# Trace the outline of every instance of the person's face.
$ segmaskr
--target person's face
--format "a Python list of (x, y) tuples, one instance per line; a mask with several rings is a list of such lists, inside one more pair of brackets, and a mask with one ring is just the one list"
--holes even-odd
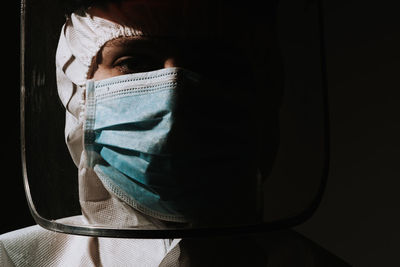
[(106, 43), (100, 51), (92, 64), (93, 68), (89, 78), (96, 80), (100, 80), (126, 74), (151, 71), (154, 70), (171, 67), (178, 67), (179, 63), (178, 56), (172, 52), (168, 41), (142, 37), (137, 37), (129, 38), (125, 37), (112, 40)]
[[(185, 61), (195, 62), (196, 65), (204, 65), (204, 59), (201, 64), (192, 58), (189, 60), (187, 55), (193, 54), (193, 46), (188, 54), (188, 44), (184, 44), (182, 36), (182, 31), (177, 20), (185, 20), (186, 15), (178, 5), (179, 0), (171, 0), (158, 3), (155, 1), (141, 1), (127, 0), (117, 4), (109, 4), (105, 7), (93, 7), (88, 10), (89, 14), (103, 18), (123, 25), (127, 25), (144, 32), (151, 32), (145, 36), (123, 37), (108, 41), (102, 48), (94, 59), (87, 78), (98, 80), (109, 78), (120, 75), (154, 70), (171, 67), (185, 67)], [(167, 1), (170, 5), (166, 5)]]

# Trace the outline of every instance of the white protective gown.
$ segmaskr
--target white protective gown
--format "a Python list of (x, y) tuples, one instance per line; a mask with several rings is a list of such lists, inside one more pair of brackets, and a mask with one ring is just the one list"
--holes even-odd
[(290, 230), (272, 232), (265, 234), (230, 237), (173, 240), (151, 239), (132, 239), (104, 238), (69, 235), (46, 230), (37, 225), (0, 235), (0, 266), (5, 267), (17, 266), (22, 267), (44, 267), (48, 266), (77, 267), (97, 267), (104, 266), (108, 267), (137, 266), (253, 266), (281, 267), (345, 267), (350, 266), (342, 260), (295, 232)]

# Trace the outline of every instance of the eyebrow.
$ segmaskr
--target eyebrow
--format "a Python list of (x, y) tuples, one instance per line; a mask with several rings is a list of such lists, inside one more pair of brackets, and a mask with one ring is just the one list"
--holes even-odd
[(101, 47), (97, 53), (92, 59), (87, 75), (87, 79), (88, 79), (92, 78), (99, 65), (102, 62), (103, 58), (103, 52), (104, 48), (112, 48), (128, 46), (141, 45), (146, 44), (153, 45), (157, 45), (163, 38), (149, 36), (137, 35), (135, 36), (124, 36), (115, 38), (108, 41)]
[(105, 47), (115, 47), (127, 45), (131, 45), (135, 43), (144, 43), (148, 42), (153, 43), (155, 38), (150, 37), (141, 35), (136, 35), (138, 36), (127, 36), (129, 37), (124, 36), (109, 40), (102, 46)]

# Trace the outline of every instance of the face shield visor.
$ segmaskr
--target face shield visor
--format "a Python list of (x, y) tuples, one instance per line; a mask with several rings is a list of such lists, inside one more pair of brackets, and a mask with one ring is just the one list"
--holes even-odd
[[(303, 222), (313, 214), (321, 198), (326, 181), (328, 162), (327, 104), (323, 57), (321, 11), (318, 1), (272, 1), (260, 11), (256, 3), (245, 8), (222, 2), (192, 1), (149, 2), (135, 1), (100, 2), (78, 6), (44, 0), (40, 1), (22, 1), (21, 78), (21, 135), (24, 182), (28, 202), (35, 221), (46, 229), (73, 234), (116, 237), (162, 238), (265, 231), (294, 226)], [(38, 16), (44, 9), (48, 10), (45, 16)]]

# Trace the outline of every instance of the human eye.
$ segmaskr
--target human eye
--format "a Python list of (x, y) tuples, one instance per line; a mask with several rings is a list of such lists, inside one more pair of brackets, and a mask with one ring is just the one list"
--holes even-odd
[(145, 72), (162, 68), (162, 65), (160, 61), (155, 58), (148, 55), (127, 55), (129, 56), (124, 56), (120, 57), (114, 62), (113, 67), (123, 74), (128, 74), (141, 72)]

